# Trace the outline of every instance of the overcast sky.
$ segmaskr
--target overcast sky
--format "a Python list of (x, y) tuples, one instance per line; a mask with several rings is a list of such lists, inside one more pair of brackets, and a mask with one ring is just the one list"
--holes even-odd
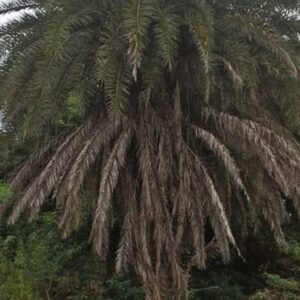
[(2, 16), (0, 16), (0, 23), (3, 24), (12, 19), (16, 17), (17, 15), (17, 13), (11, 13), (13, 14), (9, 14)]
[[(13, 13), (11, 14), (1, 15), (0, 18), (0, 22), (1, 24), (5, 23), (10, 20), (14, 18), (19, 14), (17, 13)], [(13, 0), (0, 0), (0, 4), (7, 2), (11, 2)]]

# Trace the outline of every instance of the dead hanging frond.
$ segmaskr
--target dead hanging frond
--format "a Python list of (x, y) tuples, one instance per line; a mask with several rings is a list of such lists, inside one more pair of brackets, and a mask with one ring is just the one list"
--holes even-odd
[(228, 74), (232, 81), (235, 88), (239, 89), (243, 87), (244, 83), (243, 79), (239, 73), (238, 72), (232, 65), (232, 63), (223, 57), (220, 57), (220, 59), (222, 62), (225, 68), (228, 73)]
[(70, 169), (61, 186), (62, 190), (58, 192), (57, 196), (63, 199), (55, 199), (62, 205), (63, 203), (63, 215), (61, 219), (59, 227), (63, 230), (63, 238), (69, 236), (71, 232), (78, 228), (80, 219), (80, 191), (86, 174), (98, 158), (104, 146), (110, 143), (110, 142), (121, 126), (121, 122), (117, 121), (109, 122), (107, 118), (103, 119), (93, 133), (90, 139), (86, 141), (85, 145), (80, 152), (72, 164), (72, 168)]
[[(144, 262), (138, 268), (138, 273), (146, 282), (146, 288), (153, 297), (148, 299), (163, 299), (163, 295), (171, 288), (169, 283), (172, 283), (173, 291), (182, 289), (186, 290), (187, 284), (186, 275), (181, 265), (174, 236), (173, 229), (171, 211), (168, 204), (169, 200), (168, 196), (168, 192), (171, 188), (168, 184), (168, 176), (156, 176), (157, 172), (161, 169), (162, 165), (160, 164), (159, 153), (164, 152), (169, 148), (163, 150), (161, 142), (164, 138), (165, 123), (148, 111), (145, 122), (142, 122), (139, 133), (139, 171), (141, 179), (141, 188), (139, 220), (139, 234), (137, 243), (140, 254)], [(167, 279), (166, 268), (171, 270), (170, 273), (171, 278)], [(156, 295), (158, 290), (161, 296)], [(153, 258), (152, 252), (155, 254)]]
[[(267, 122), (265, 127), (263, 122), (262, 124), (249, 120), (244, 120), (244, 123), (249, 127), (256, 131), (263, 138), (270, 144), (277, 153), (283, 155), (288, 163), (292, 166), (300, 166), (300, 150), (299, 146), (290, 133), (286, 132), (283, 128), (279, 128), (278, 124), (275, 129), (275, 124), (272, 124), (271, 121)], [(270, 128), (266, 127), (270, 125)]]
[(195, 154), (189, 148), (189, 152), (194, 156), (194, 161), (198, 176), (201, 180), (201, 182), (205, 185), (206, 191), (206, 197), (209, 197), (209, 201), (206, 201), (206, 208), (208, 216), (210, 219), (212, 227), (214, 231), (215, 236), (219, 244), (221, 254), (223, 257), (224, 261), (229, 261), (230, 257), (230, 252), (229, 243), (234, 246), (237, 250), (237, 251), (240, 256), (240, 252), (237, 246), (231, 230), (230, 223), (226, 215), (225, 209), (223, 204), (215, 187), (215, 185), (205, 166)]
[(192, 242), (193, 256), (192, 254), (191, 264), (196, 266), (201, 269), (206, 267), (205, 237), (204, 226), (204, 221), (206, 217), (204, 207), (202, 184), (199, 186), (198, 180), (195, 167), (194, 157), (190, 155), (187, 148), (182, 144), (179, 160), (179, 180), (178, 195), (173, 208), (173, 213), (177, 218), (176, 243), (178, 254), (185, 250), (182, 246), (186, 231), (190, 228), (191, 232), (190, 238)]
[[(237, 147), (257, 157), (270, 177), (287, 197), (291, 198), (298, 213), (299, 213), (299, 203), (297, 199), (299, 199), (300, 191), (299, 184), (300, 176), (299, 147), (293, 138), (284, 130), (279, 128), (272, 130), (269, 123), (269, 128), (254, 121), (241, 119), (223, 112), (219, 113), (214, 111), (205, 109), (202, 114), (205, 120), (211, 117), (227, 139), (231, 143), (233, 147)], [(235, 144), (231, 142), (236, 141)]]
[[(155, 190), (155, 178), (154, 167), (156, 163), (156, 158), (153, 154), (153, 150), (155, 146), (155, 140), (153, 123), (151, 121), (151, 113), (146, 111), (145, 119), (141, 119), (141, 126), (138, 134), (139, 144), (138, 161), (139, 173), (142, 179), (141, 181), (140, 210), (139, 214), (140, 226), (140, 231), (139, 248), (145, 264), (143, 268), (148, 277), (153, 277), (153, 261), (149, 249), (150, 242), (149, 230), (151, 222), (154, 220), (156, 211), (155, 199), (153, 193)], [(148, 275), (147, 269), (152, 270)]]
[(240, 171), (230, 153), (227, 147), (223, 144), (211, 133), (199, 127), (193, 126), (196, 136), (201, 139), (204, 144), (219, 158), (223, 161), (225, 167), (230, 176), (237, 187), (239, 189), (243, 192), (249, 202), (250, 199), (248, 193), (240, 176)]
[(131, 172), (125, 172), (125, 177), (123, 181), (125, 183), (121, 183), (121, 193), (122, 197), (125, 202), (124, 206), (125, 210), (125, 214), (122, 226), (121, 233), (121, 237), (118, 248), (116, 258), (116, 264), (115, 268), (117, 273), (119, 274), (128, 272), (129, 264), (134, 263), (134, 259), (135, 253), (134, 254), (135, 241), (134, 237), (139, 235), (135, 232), (139, 229), (137, 229), (138, 224), (137, 222), (138, 218), (137, 197), (137, 181), (132, 176)]
[(14, 209), (8, 220), (8, 224), (14, 224), (18, 219), (20, 215), (24, 210), (29, 209), (32, 216), (39, 211), (41, 207), (54, 188), (60, 175), (67, 166), (65, 165), (78, 149), (89, 134), (93, 124), (92, 120), (88, 120), (87, 122), (73, 133), (67, 137), (63, 144), (58, 149), (50, 161), (42, 172), (27, 189), (25, 193)]
[(190, 173), (188, 168), (191, 167), (191, 163), (186, 153), (182, 147), (182, 143), (179, 158), (178, 174), (179, 178), (179, 182), (177, 198), (175, 204), (173, 208), (173, 215), (177, 216), (178, 220), (178, 225), (176, 234), (176, 238), (177, 248), (181, 245), (185, 230), (186, 226), (187, 210), (189, 206), (189, 202), (191, 193), (191, 182)]
[(51, 140), (47, 142), (45, 146), (44, 146), (38, 151), (33, 153), (25, 162), (14, 174), (12, 178), (10, 179), (9, 184), (11, 191), (17, 191), (25, 188), (28, 183), (32, 179), (33, 179), (36, 174), (42, 166), (46, 164), (49, 158), (55, 149), (59, 144), (60, 139), (54, 139), (56, 140)]
[(283, 231), (282, 227), (285, 220), (287, 216), (287, 212), (285, 207), (284, 200), (281, 195), (276, 186), (268, 177), (265, 173), (263, 179), (261, 183), (262, 188), (258, 191), (257, 200), (263, 202), (257, 207), (260, 207), (260, 212), (268, 223), (274, 235), (275, 240), (279, 245), (283, 244), (285, 240)]
[(92, 228), (91, 237), (96, 253), (104, 259), (105, 259), (108, 247), (106, 237), (108, 233), (108, 214), (112, 197), (119, 178), (120, 168), (124, 165), (125, 161), (125, 157), (129, 146), (131, 142), (131, 138), (133, 133), (133, 129), (132, 124), (128, 124), (123, 131), (115, 144), (113, 149), (103, 170), (100, 183), (98, 199)]
[[(241, 148), (245, 151), (249, 151), (258, 158), (263, 166), (270, 176), (280, 187), (285, 194), (289, 196), (290, 192), (288, 183), (285, 178), (275, 155), (272, 146), (268, 144), (266, 140), (251, 126), (245, 121), (236, 117), (223, 112), (218, 113), (213, 110), (205, 109), (202, 112), (203, 119), (206, 120), (212, 117), (215, 123), (222, 132), (229, 142), (231, 142), (232, 146)], [(232, 142), (238, 140), (241, 142), (238, 144), (236, 143), (232, 144)]]

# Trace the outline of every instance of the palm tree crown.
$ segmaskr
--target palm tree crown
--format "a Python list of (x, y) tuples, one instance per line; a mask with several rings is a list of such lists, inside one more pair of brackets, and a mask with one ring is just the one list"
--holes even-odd
[[(68, 1), (19, 0), (0, 6), (0, 14), (32, 8), (35, 14), (25, 14), (16, 20), (0, 28), (0, 37), (8, 53), (0, 70), (1, 81), (0, 100), (7, 129), (17, 133), (17, 137), (40, 142), (38, 148), (16, 172), (10, 183), (12, 190), (22, 193), (8, 219), (9, 224), (15, 223), (24, 211), (33, 218), (47, 201), (53, 199), (61, 213), (60, 228), (65, 238), (80, 227), (81, 221), (87, 212), (92, 216), (91, 241), (97, 254), (105, 260), (109, 249), (110, 231), (114, 228), (120, 228), (120, 238), (116, 256), (116, 272), (125, 272), (131, 266), (144, 284), (147, 299), (171, 299), (187, 293), (188, 274), (192, 267), (205, 268), (209, 257), (219, 255), (225, 262), (229, 260), (231, 247), (241, 256), (236, 238), (251, 229), (259, 230), (263, 220), (269, 224), (277, 242), (283, 243), (282, 226), (286, 212), (285, 201), (291, 200), (300, 215), (300, 148), (293, 134), (298, 134), (299, 111), (298, 98), (299, 44), (296, 19), (291, 13), (299, 8), (299, 1), (287, 1), (277, 4), (273, 1), (242, 1), (152, 0), (108, 1), (102, 0)], [(77, 108), (74, 120), (66, 119), (73, 105)], [(90, 190), (89, 197), (82, 195), (86, 190)], [(213, 234), (207, 234), (208, 227)]]

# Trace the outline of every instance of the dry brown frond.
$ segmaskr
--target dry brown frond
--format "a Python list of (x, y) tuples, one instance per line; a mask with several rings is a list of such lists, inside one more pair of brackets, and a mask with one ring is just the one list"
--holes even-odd
[(204, 144), (219, 158), (223, 161), (224, 164), (227, 171), (231, 177), (234, 183), (238, 188), (242, 190), (248, 201), (250, 200), (249, 196), (240, 176), (240, 172), (236, 164), (229, 151), (224, 144), (221, 143), (214, 135), (207, 131), (199, 127), (193, 126), (193, 128), (197, 137), (201, 139)]
[(103, 237), (107, 234), (108, 228), (108, 212), (110, 207), (110, 203), (116, 186), (119, 178), (120, 168), (124, 165), (126, 153), (131, 141), (131, 139), (133, 132), (133, 128), (131, 124), (127, 124), (124, 129), (117, 141), (109, 157), (103, 170), (102, 177), (100, 183), (98, 199), (91, 233), (91, 237), (96, 253), (105, 259), (108, 245), (104, 243)]
[(58, 149), (50, 161), (42, 172), (28, 188), (23, 196), (14, 209), (8, 220), (8, 224), (14, 224), (18, 219), (21, 213), (28, 208), (33, 216), (38, 212), (43, 204), (54, 188), (58, 180), (64, 169), (68, 167), (66, 164), (70, 159), (78, 150), (78, 149), (89, 134), (93, 124), (92, 120), (88, 120), (87, 122), (73, 133), (67, 137), (63, 144)]
[(111, 140), (118, 131), (121, 124), (119, 121), (114, 122), (110, 122), (105, 118), (98, 126), (93, 133), (90, 139), (86, 141), (85, 145), (72, 163), (72, 166), (64, 180), (67, 181), (62, 186), (63, 189), (59, 192), (58, 196), (65, 197), (65, 199), (58, 199), (60, 204), (64, 202), (64, 212), (59, 226), (63, 231), (63, 236), (64, 238), (68, 237), (70, 233), (78, 228), (80, 219), (80, 190), (87, 172), (99, 156), (103, 147), (111, 142)]
[(32, 180), (41, 167), (46, 164), (51, 154), (55, 149), (56, 146), (59, 145), (59, 139), (47, 142), (47, 144), (41, 148), (38, 152), (31, 154), (24, 164), (20, 167), (10, 180), (9, 184), (12, 191), (16, 191), (25, 188), (28, 183)]
[(234, 147), (238, 147), (256, 156), (260, 161), (262, 165), (268, 173), (271, 178), (279, 185), (281, 189), (286, 195), (290, 195), (290, 187), (282, 171), (275, 155), (273, 147), (261, 136), (257, 130), (258, 125), (253, 122), (249, 122), (223, 112), (219, 113), (215, 112), (214, 110), (204, 109), (202, 113), (203, 118), (207, 121), (211, 116), (220, 131), (221, 130), (225, 137), (227, 137), (228, 142)]
[[(229, 243), (231, 243), (237, 250), (240, 255), (240, 252), (237, 246), (230, 227), (223, 204), (216, 189), (213, 181), (206, 168), (199, 158), (192, 153), (190, 154), (194, 156), (198, 175), (201, 180), (206, 188), (207, 195), (210, 201), (206, 200), (205, 205), (206, 211), (210, 219), (211, 224), (217, 241), (218, 241), (221, 253), (225, 262), (230, 259), (230, 252)], [(190, 149), (187, 151), (191, 151)]]

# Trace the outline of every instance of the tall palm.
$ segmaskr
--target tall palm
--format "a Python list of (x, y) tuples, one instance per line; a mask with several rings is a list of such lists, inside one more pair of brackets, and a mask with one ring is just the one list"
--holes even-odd
[[(192, 267), (205, 268), (210, 256), (220, 255), (225, 262), (229, 260), (231, 247), (241, 256), (235, 237), (250, 228), (260, 229), (262, 219), (267, 221), (277, 242), (283, 243), (282, 226), (286, 212), (285, 201), (289, 198), (300, 215), (300, 193), (298, 182), (300, 175), (300, 155), (299, 146), (291, 132), (298, 133), (299, 99), (297, 23), (291, 12), (299, 7), (299, 1), (288, 1), (277, 6), (271, 1), (239, 1), (153, 0), (107, 1), (103, 0), (49, 1), (19, 0), (0, 8), (4, 12), (34, 8), (36, 14), (26, 15), (0, 29), (0, 33), (9, 53), (1, 69), (1, 106), (4, 111), (6, 127), (21, 137), (45, 142), (37, 152), (32, 154), (11, 180), (11, 188), (22, 194), (11, 213), (7, 223), (14, 224), (22, 213), (28, 213), (32, 220), (47, 201), (54, 199), (61, 214), (59, 226), (65, 239), (74, 231), (80, 229), (81, 220), (87, 210), (92, 217), (91, 241), (97, 254), (106, 260), (112, 228), (120, 228), (120, 238), (116, 256), (116, 272), (126, 272), (131, 266), (143, 282), (147, 299), (170, 299), (188, 295), (188, 275)], [(68, 110), (70, 99), (81, 106), (81, 115), (70, 126), (62, 121)], [(82, 197), (81, 191), (91, 190), (90, 198)], [(206, 233), (209, 227), (214, 234)]]

